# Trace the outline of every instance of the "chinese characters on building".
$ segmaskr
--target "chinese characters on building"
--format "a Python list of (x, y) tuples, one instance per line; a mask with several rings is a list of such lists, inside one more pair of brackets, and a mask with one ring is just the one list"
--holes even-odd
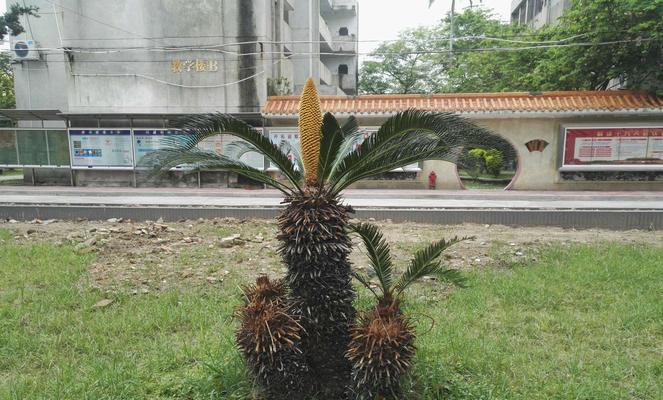
[(199, 72), (217, 72), (219, 69), (219, 64), (218, 60), (210, 60), (196, 59), (192, 60), (188, 59), (172, 59), (171, 62), (171, 72), (174, 73)]

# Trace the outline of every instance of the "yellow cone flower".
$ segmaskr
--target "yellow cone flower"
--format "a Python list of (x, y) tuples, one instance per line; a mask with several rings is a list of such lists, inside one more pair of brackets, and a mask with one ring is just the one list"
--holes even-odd
[(316, 181), (318, 164), (320, 149), (322, 120), (321, 109), (316, 87), (312, 78), (309, 78), (306, 83), (300, 99), (299, 116), (299, 125), (301, 154), (305, 172), (306, 183), (311, 183)]

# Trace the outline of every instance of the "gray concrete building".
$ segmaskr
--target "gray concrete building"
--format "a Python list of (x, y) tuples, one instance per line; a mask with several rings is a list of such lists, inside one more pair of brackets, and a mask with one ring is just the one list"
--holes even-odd
[[(149, 129), (167, 129), (182, 114), (221, 112), (232, 114), (258, 127), (265, 123), (259, 112), (269, 96), (298, 94), (309, 77), (316, 79), (321, 94), (338, 95), (356, 95), (358, 62), (357, 52), (358, 10), (357, 0), (202, 0), (185, 2), (173, 0), (24, 0), (25, 5), (38, 7), (38, 17), (22, 16), (25, 33), (10, 39), (15, 80), (16, 110), (1, 110), (0, 115), (13, 121), (16, 127), (0, 131), (0, 165), (24, 167), (26, 179), (36, 182), (69, 182), (73, 184), (140, 185), (136, 172), (138, 156), (132, 156), (133, 168), (78, 164), (75, 158), (84, 155), (92, 164), (95, 154), (120, 152), (109, 145), (122, 140), (106, 136), (116, 132), (130, 132), (131, 150), (123, 149), (129, 155), (144, 143), (135, 131)], [(72, 139), (71, 129), (83, 129), (86, 135), (101, 134), (97, 141), (105, 150), (77, 153), (81, 141)], [(218, 171), (204, 173), (212, 184), (230, 184), (238, 178)], [(54, 156), (58, 149), (65, 151), (68, 145), (71, 160), (62, 154)], [(177, 178), (189, 184), (187, 176)], [(198, 175), (198, 184), (207, 179)]]
[(11, 39), (12, 50), (18, 45), (19, 53), (13, 52), (17, 109), (49, 109), (72, 115), (95, 114), (171, 114), (219, 111), (230, 113), (257, 113), (269, 94), (296, 94), (310, 75), (317, 80), (324, 94), (355, 94), (357, 84), (357, 2), (353, 0), (204, 0), (185, 2), (173, 0), (58, 0), (26, 0), (25, 4), (39, 7), (39, 17), (22, 17), (26, 32)]
[(527, 24), (534, 28), (539, 28), (543, 26), (554, 22), (561, 17), (565, 10), (571, 6), (573, 0), (512, 0), (511, 7), (511, 23)]

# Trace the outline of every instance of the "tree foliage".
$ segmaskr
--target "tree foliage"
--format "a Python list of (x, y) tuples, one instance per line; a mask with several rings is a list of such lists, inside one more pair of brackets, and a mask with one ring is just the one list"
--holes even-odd
[(20, 21), (20, 15), (29, 15), (37, 17), (39, 16), (35, 13), (38, 11), (38, 7), (32, 6), (22, 6), (16, 3), (10, 5), (7, 11), (4, 15), (0, 15), (0, 40), (4, 39), (6, 35), (11, 33), (11, 35), (16, 36), (24, 32), (24, 28)]
[[(578, 40), (594, 44), (584, 47), (551, 48), (532, 74), (540, 74), (546, 79), (541, 83), (544, 90), (558, 87), (565, 89), (607, 89), (621, 81), (631, 88), (663, 92), (663, 0), (576, 0), (573, 5), (565, 14), (558, 25), (552, 27), (550, 31), (551, 37), (567, 37), (575, 35), (583, 35)], [(597, 43), (615, 42), (630, 41), (605, 45), (597, 45)], [(556, 64), (564, 67), (557, 69)]]
[(476, 177), (483, 172), (490, 174), (496, 178), (500, 175), (504, 162), (503, 153), (496, 149), (490, 149), (476, 148), (469, 151), (468, 153), (470, 157), (476, 160), (474, 171), (469, 171), (472, 176)]
[[(0, 15), (0, 40), (4, 39), (6, 35), (10, 34), (15, 36), (24, 32), (24, 29), (19, 19), (21, 15), (27, 15), (38, 16), (35, 12), (39, 9), (34, 6), (21, 6), (17, 4), (12, 4), (4, 15)], [(11, 56), (7, 53), (0, 53), (0, 109), (15, 108), (15, 97), (13, 72), (11, 66)]]
[(7, 53), (0, 53), (0, 108), (2, 109), (15, 108), (15, 97), (13, 73), (11, 66), (11, 56)]
[(634, 89), (643, 89), (663, 94), (663, 0), (575, 0), (573, 4), (555, 24), (536, 30), (522, 25), (502, 23), (490, 12), (484, 9), (472, 8), (454, 16), (454, 48), (453, 56), (447, 52), (450, 32), (449, 15), (435, 27), (422, 27), (402, 34), (398, 41), (380, 46), (362, 68), (360, 90), (364, 93), (397, 93), (536, 91), (563, 90), (603, 90), (622, 85)]
[(439, 79), (442, 75), (439, 65), (431, 61), (430, 57), (425, 54), (431, 43), (435, 42), (435, 30), (427, 27), (421, 27), (416, 29), (401, 32), (397, 41), (383, 43), (375, 50), (374, 54), (380, 54), (375, 59), (365, 61), (362, 67), (359, 89), (365, 93), (428, 93), (436, 91), (441, 84)]

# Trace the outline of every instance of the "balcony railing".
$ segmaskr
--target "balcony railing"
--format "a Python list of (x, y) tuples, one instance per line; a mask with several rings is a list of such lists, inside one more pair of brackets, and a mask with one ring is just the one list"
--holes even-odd
[(334, 74), (332, 77), (332, 85), (339, 87), (343, 90), (349, 90), (353, 91), (356, 90), (356, 74)]
[(332, 15), (338, 12), (348, 15), (348, 12), (356, 14), (357, 6), (357, 0), (321, 0), (320, 7), (320, 12), (324, 15)]
[(357, 39), (356, 35), (352, 34), (343, 36), (339, 35), (333, 35), (333, 43), (332, 47), (335, 52), (352, 53), (357, 53)]
[(347, 10), (356, 9), (357, 4), (357, 0), (331, 0), (332, 6), (333, 9), (338, 10)]
[(283, 47), (287, 48), (288, 51), (291, 52), (294, 50), (293, 45), (294, 45), (292, 37), (292, 29), (289, 24), (285, 23), (284, 22), (281, 26), (281, 33), (282, 35), (281, 40), (283, 43)]
[(324, 63), (320, 61), (319, 63), (320, 67), (320, 75), (321, 83), (328, 85), (333, 85), (333, 76), (331, 72), (328, 68)]
[(333, 46), (332, 48), (333, 41), (331, 32), (325, 20), (320, 15), (319, 19), (320, 41), (321, 41), (320, 50), (324, 52), (333, 51)]

